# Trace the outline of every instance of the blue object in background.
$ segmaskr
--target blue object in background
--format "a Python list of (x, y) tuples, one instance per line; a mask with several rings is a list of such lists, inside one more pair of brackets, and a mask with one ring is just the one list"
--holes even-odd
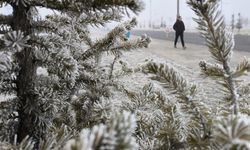
[(131, 32), (129, 30), (125, 35), (127, 40), (128, 39), (130, 38)]

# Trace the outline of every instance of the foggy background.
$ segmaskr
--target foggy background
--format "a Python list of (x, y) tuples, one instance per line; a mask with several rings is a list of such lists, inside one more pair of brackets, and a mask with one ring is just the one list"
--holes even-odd
[[(143, 25), (148, 26), (151, 17), (151, 19), (153, 24), (160, 24), (164, 20), (167, 26), (172, 26), (176, 19), (177, 9), (177, 0), (143, 0), (145, 4), (145, 9), (139, 14), (138, 19), (140, 24)], [(245, 21), (249, 20), (250, 16), (250, 0), (220, 0), (220, 4), (219, 8), (222, 12), (225, 17), (225, 18), (227, 25), (231, 25), (232, 15), (233, 13), (235, 17), (235, 22), (237, 22), (238, 17), (239, 12)], [(180, 13), (187, 28), (193, 28), (197, 25), (196, 24), (192, 19), (192, 17), (196, 17), (192, 10), (191, 9), (186, 3), (187, 0), (180, 0)], [(249, 22), (246, 26), (243, 23), (243, 27), (247, 27), (250, 28)]]
[[(145, 4), (145, 9), (137, 16), (139, 22), (138, 27), (143, 28), (148, 28), (151, 20), (151, 24), (155, 26), (160, 26), (161, 22), (162, 23), (166, 24), (167, 27), (172, 27), (176, 19), (177, 9), (177, 0), (142, 0)], [(243, 20), (243, 28), (249, 28), (250, 30), (250, 9), (249, 11), (250, 4), (250, 0), (220, 0), (220, 6), (219, 8), (222, 12), (225, 17), (225, 20), (228, 26), (230, 26), (232, 18), (232, 14), (234, 14), (235, 18), (235, 23), (237, 23), (238, 17), (238, 13), (240, 13)], [(186, 3), (187, 0), (180, 0), (180, 14), (182, 17), (187, 29), (193, 29), (196, 27), (196, 23), (191, 19), (194, 17), (196, 17), (192, 11), (188, 6)], [(11, 6), (7, 6), (0, 9), (0, 13), (8, 14), (12, 12)], [(53, 13), (52, 11), (45, 9), (40, 9), (42, 16)], [(112, 23), (107, 26), (113, 26), (117, 23)], [(128, 19), (129, 18), (125, 18), (124, 20)], [(134, 16), (136, 15), (132, 15), (130, 16)]]

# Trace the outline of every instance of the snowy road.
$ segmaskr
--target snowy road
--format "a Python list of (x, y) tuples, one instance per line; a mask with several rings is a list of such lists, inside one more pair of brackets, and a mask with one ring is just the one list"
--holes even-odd
[[(146, 34), (152, 38), (158, 39), (165, 40), (173, 41), (174, 39), (174, 34), (173, 32), (169, 32), (167, 37), (167, 33), (163, 31), (151, 30), (133, 30), (131, 34), (138, 35)], [(246, 51), (250, 52), (250, 36), (244, 35), (235, 35), (235, 50)], [(185, 32), (184, 36), (186, 44), (187, 43), (196, 44), (200, 45), (204, 45), (205, 41), (204, 40), (200, 35), (201, 34), (190, 32)]]

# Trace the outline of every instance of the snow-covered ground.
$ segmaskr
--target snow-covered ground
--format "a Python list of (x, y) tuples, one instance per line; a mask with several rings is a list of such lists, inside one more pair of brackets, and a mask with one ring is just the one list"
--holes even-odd
[[(214, 61), (211, 57), (207, 47), (199, 45), (187, 44), (187, 48), (188, 49), (184, 50), (180, 48), (174, 49), (172, 41), (166, 41), (162, 40), (152, 39), (152, 43), (150, 44), (149, 48), (140, 49), (129, 52), (124, 52), (121, 60), (129, 63), (129, 66), (133, 67), (137, 66), (142, 63), (146, 60), (151, 60), (151, 59), (161, 62), (166, 63), (174, 68), (179, 72), (189, 81), (198, 85), (198, 93), (197, 97), (202, 101), (207, 104), (211, 106), (216, 106), (217, 103), (223, 103), (223, 94), (221, 90), (216, 81), (209, 78), (205, 78), (200, 75), (199, 61), (203, 60), (214, 63)], [(146, 84), (150, 82), (156, 82), (149, 79), (149, 76), (141, 73), (136, 73), (129, 76), (125, 76), (122, 80), (123, 83), (131, 89), (135, 89), (142, 88)], [(250, 54), (249, 52), (244, 52), (235, 50), (231, 62), (231, 66), (236, 67), (245, 57), (249, 58)], [(102, 58), (103, 64), (110, 63), (112, 57), (108, 55)], [(250, 76), (245, 76), (247, 77), (241, 78), (244, 84), (250, 83)], [(120, 64), (115, 64), (117, 68), (122, 67), (118, 65)], [(121, 98), (121, 96), (117, 96), (117, 100)], [(131, 38), (137, 38), (136, 36)]]

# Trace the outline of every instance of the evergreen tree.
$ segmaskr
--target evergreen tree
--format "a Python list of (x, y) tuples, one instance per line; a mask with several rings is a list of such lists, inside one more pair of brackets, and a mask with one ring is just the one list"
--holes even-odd
[[(147, 37), (132, 41), (124, 42), (123, 34), (136, 25), (135, 19), (115, 28), (102, 39), (95, 41), (91, 39), (88, 29), (89, 25), (99, 26), (109, 22), (121, 20), (124, 15), (128, 14), (128, 9), (133, 12), (137, 13), (142, 10), (142, 2), (138, 0), (129, 0), (127, 1), (119, 0), (34, 0), (0, 0), (0, 6), (10, 5), (14, 11), (9, 15), (0, 14), (0, 20), (1, 30), (0, 49), (3, 53), (1, 61), (0, 78), (1, 84), (0, 89), (1, 93), (11, 94), (15, 97), (5, 103), (1, 103), (1, 106), (6, 112), (5, 116), (0, 115), (2, 120), (4, 116), (7, 121), (2, 123), (0, 127), (1, 135), (2, 140), (10, 142), (14, 141), (14, 135), (17, 135), (17, 142), (25, 141), (27, 136), (31, 137), (37, 147), (41, 139), (44, 139), (53, 126), (59, 127), (65, 124), (72, 128), (80, 129), (89, 125), (91, 108), (95, 101), (108, 95), (107, 87), (108, 83), (101, 77), (101, 73), (92, 62), (93, 57), (109, 51), (118, 56), (122, 50), (129, 50), (141, 47), (145, 47), (150, 42)], [(38, 7), (52, 10), (56, 12), (44, 19), (40, 19)], [(74, 98), (80, 89), (86, 91), (75, 99)], [(38, 68), (43, 68), (46, 74), (38, 74)], [(71, 114), (74, 110), (75, 115)]]
[[(217, 82), (218, 86), (214, 85), (212, 93), (204, 97), (202, 95), (206, 93), (207, 87), (206, 82), (201, 86), (188, 82), (187, 77), (184, 76), (169, 63), (160, 63), (156, 61), (150, 61), (138, 68), (133, 68), (134, 72), (141, 71), (146, 74), (152, 79), (159, 81), (144, 86), (141, 92), (137, 93), (130, 91), (131, 101), (126, 101), (122, 109), (127, 109), (135, 112), (138, 119), (138, 126), (137, 133), (139, 137), (139, 144), (142, 149), (162, 149), (166, 150), (179, 149), (208, 149), (212, 150), (231, 149), (250, 149), (250, 135), (249, 108), (249, 104), (245, 104), (249, 101), (250, 90), (249, 92), (249, 85), (245, 85), (237, 79), (250, 71), (250, 64), (248, 59), (243, 60), (235, 69), (231, 65), (231, 59), (234, 46), (234, 37), (232, 33), (226, 29), (224, 18), (218, 10), (218, 0), (208, 0), (201, 3), (196, 0), (189, 0), (188, 4), (199, 17), (194, 20), (199, 24), (198, 28), (201, 34), (205, 39), (208, 48), (215, 63), (209, 63), (205, 61), (200, 61), (201, 75), (205, 77), (209, 77)], [(215, 106), (207, 106), (213, 95), (217, 95)], [(158, 88), (154, 85), (160, 82), (163, 88)], [(215, 91), (216, 86), (219, 90)], [(123, 70), (132, 70), (127, 68)]]
[[(250, 63), (247, 58), (233, 68), (230, 61), (233, 53), (234, 43), (233, 33), (227, 31), (224, 18), (218, 10), (219, 0), (205, 0), (201, 1), (193, 0), (188, 0), (188, 4), (198, 17), (194, 20), (199, 24), (198, 28), (206, 43), (212, 58), (212, 62), (200, 61), (201, 76), (209, 78), (209, 82), (215, 80), (218, 85), (214, 85), (212, 93), (207, 92), (207, 82), (192, 83), (177, 68), (185, 69), (175, 64), (151, 60), (131, 68), (128, 63), (120, 60), (120, 69), (115, 66), (121, 56), (122, 50), (129, 50), (141, 47), (147, 47), (150, 40), (146, 35), (136, 40), (125, 41), (124, 34), (137, 24), (134, 19), (116, 27), (104, 37), (95, 41), (91, 39), (88, 29), (88, 25), (102, 25), (110, 20), (120, 20), (127, 7), (136, 12), (140, 5), (138, 1), (101, 0), (85, 1), (53, 1), (47, 0), (39, 2), (35, 0), (31, 1), (26, 0), (6, 1), (0, 4), (9, 3), (15, 8), (23, 9), (29, 7), (42, 6), (60, 11), (61, 13), (56, 13), (41, 20), (33, 16), (29, 25), (33, 34), (25, 34), (26, 30), (12, 30), (12, 16), (0, 16), (0, 21), (4, 26), (1, 31), (4, 35), (0, 41), (1, 45), (0, 66), (1, 91), (14, 95), (14, 99), (0, 103), (0, 138), (0, 149), (22, 149), (29, 150), (33, 149), (46, 150), (52, 149), (79, 150), (91, 150), (108, 149), (112, 150), (145, 149), (167, 150), (196, 149), (216, 150), (241, 149), (250, 149), (250, 112), (249, 108), (250, 86), (237, 79), (250, 71)], [(25, 92), (35, 98), (23, 101), (18, 92), (19, 75), (22, 69), (20, 65), (27, 62), (22, 62), (26, 52), (30, 52), (26, 58), (32, 57), (32, 61), (36, 67), (34, 85), (30, 85), (33, 89)], [(143, 74), (150, 79), (149, 83), (137, 89), (126, 86), (120, 78), (132, 74)], [(95, 58), (102, 57), (103, 52), (114, 54), (112, 62), (108, 66), (104, 67), (97, 63)], [(119, 100), (110, 98), (111, 90), (121, 94)], [(29, 136), (19, 137), (20, 125), (26, 125), (21, 129), (31, 129), (22, 133)], [(214, 106), (209, 105), (212, 96), (216, 98)], [(47, 70), (42, 74), (37, 71), (38, 67)], [(20, 118), (19, 113), (33, 118)], [(32, 13), (19, 14), (24, 16)]]

